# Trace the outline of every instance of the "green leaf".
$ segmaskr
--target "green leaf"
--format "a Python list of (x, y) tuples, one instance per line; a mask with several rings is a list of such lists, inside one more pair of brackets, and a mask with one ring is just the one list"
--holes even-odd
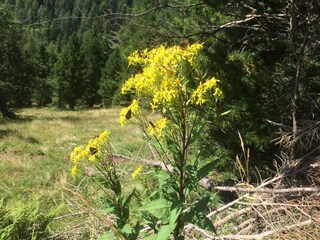
[(214, 170), (214, 169), (216, 165), (215, 160), (219, 157), (215, 157), (217, 158), (214, 158), (214, 160), (204, 166), (200, 169), (198, 171), (197, 175), (198, 181), (205, 177), (213, 170)]
[(142, 240), (157, 240), (158, 236), (158, 234), (152, 234), (148, 236), (143, 238)]
[(157, 240), (167, 240), (170, 236), (171, 232), (175, 229), (171, 227), (173, 226), (168, 225), (164, 225), (164, 227), (163, 225), (159, 231), (158, 236), (156, 239)]
[(131, 200), (135, 193), (136, 189), (134, 189), (129, 195), (125, 201), (123, 201), (123, 207), (126, 208), (129, 204)]
[(159, 181), (159, 185), (161, 186), (165, 184), (166, 182), (170, 177), (170, 176), (167, 172), (163, 171), (159, 171), (159, 173), (157, 175)]
[(197, 225), (202, 228), (213, 232), (216, 233), (216, 229), (213, 224), (211, 220), (208, 218), (204, 216), (202, 219), (204, 221), (199, 222)]
[(132, 228), (130, 224), (126, 224), (121, 230), (122, 233), (131, 234), (133, 229)]
[(192, 207), (189, 212), (184, 215), (184, 222), (189, 222), (201, 228), (211, 231), (215, 232), (216, 231), (214, 226), (212, 222), (205, 216), (205, 211), (207, 208), (209, 201), (210, 203), (211, 197), (209, 196), (206, 197), (200, 200), (193, 206)]
[(173, 229), (175, 228), (177, 223), (177, 219), (178, 219), (182, 211), (182, 207), (180, 206), (181, 207), (177, 207), (173, 209), (170, 213), (170, 219), (169, 224)]
[(147, 211), (154, 216), (159, 219), (160, 219), (167, 215), (169, 208), (170, 210), (171, 204), (171, 203), (164, 199), (158, 199), (153, 201), (152, 201), (137, 209), (138, 210), (143, 211)]

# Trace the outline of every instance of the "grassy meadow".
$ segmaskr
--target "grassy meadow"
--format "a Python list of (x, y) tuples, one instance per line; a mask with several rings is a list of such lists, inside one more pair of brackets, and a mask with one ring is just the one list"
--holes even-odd
[(110, 131), (114, 152), (137, 155), (143, 157), (145, 145), (138, 130), (131, 126), (127, 126), (121, 127), (118, 121), (119, 109), (107, 109), (64, 111), (47, 108), (39, 109), (33, 108), (31, 109), (24, 109), (17, 111), (18, 118), (13, 120), (0, 119), (0, 179), (0, 196), (8, 201), (20, 199), (24, 200), (38, 198), (44, 201), (55, 201), (59, 198), (61, 184), (74, 181), (70, 175), (71, 164), (68, 157), (73, 148), (77, 145), (85, 143), (94, 136), (105, 130)]

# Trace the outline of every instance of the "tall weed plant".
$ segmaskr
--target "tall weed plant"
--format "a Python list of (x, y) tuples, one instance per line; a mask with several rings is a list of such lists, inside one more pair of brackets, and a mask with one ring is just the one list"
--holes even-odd
[[(116, 168), (116, 157), (112, 152), (109, 132), (104, 132), (84, 145), (75, 147), (72, 152), (70, 158), (73, 163), (71, 173), (75, 177), (89, 165), (97, 169), (99, 173), (89, 175), (104, 191), (102, 202), (105, 207), (104, 211), (114, 216), (108, 222), (110, 231), (102, 235), (100, 239), (143, 239), (147, 240), (156, 239), (184, 239), (183, 229), (186, 223), (191, 223), (209, 231), (216, 232), (212, 222), (205, 216), (205, 212), (212, 199), (210, 195), (194, 198), (194, 192), (197, 188), (199, 180), (207, 176), (214, 169), (215, 163), (202, 164), (198, 150), (191, 148), (195, 142), (203, 141), (202, 136), (208, 124), (212, 124), (218, 116), (216, 109), (223, 95), (218, 85), (220, 81), (213, 77), (208, 77), (200, 68), (200, 51), (204, 45), (198, 43), (190, 45), (187, 43), (182, 46), (174, 46), (170, 47), (162, 46), (151, 50), (135, 51), (128, 57), (129, 65), (139, 66), (140, 71), (125, 82), (122, 87), (122, 94), (129, 94), (134, 97), (132, 103), (120, 112), (120, 122), (123, 126), (128, 123), (136, 125), (141, 131), (146, 141), (151, 145), (155, 160), (161, 163), (163, 171), (154, 170), (152, 181), (156, 180), (156, 185), (145, 190), (148, 194), (144, 194), (133, 188), (129, 193), (124, 193), (121, 177)], [(150, 118), (139, 105), (148, 102), (153, 113), (160, 114), (160, 118)], [(132, 174), (132, 178), (138, 180), (140, 173), (144, 171), (144, 166), (140, 165)], [(131, 203), (133, 199), (139, 200), (140, 206)]]

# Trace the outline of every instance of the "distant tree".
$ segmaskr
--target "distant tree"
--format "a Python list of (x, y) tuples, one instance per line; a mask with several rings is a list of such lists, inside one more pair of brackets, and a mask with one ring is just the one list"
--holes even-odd
[(22, 72), (23, 60), (21, 48), (21, 35), (18, 24), (13, 21), (13, 18), (6, 5), (0, 5), (0, 107), (3, 117), (10, 117), (7, 104), (14, 98), (15, 94), (22, 90), (20, 84), (23, 83), (23, 74)]
[(106, 57), (106, 51), (101, 34), (99, 32), (99, 26), (97, 21), (84, 35), (80, 51), (82, 55), (83, 60), (82, 77), (83, 77), (84, 93), (82, 99), (85, 105), (92, 108), (96, 104), (100, 103), (100, 97), (98, 93), (101, 75), (101, 71), (104, 65)]
[(52, 87), (49, 81), (50, 67), (51, 67), (50, 60), (50, 54), (47, 49), (44, 45), (40, 45), (36, 50), (33, 57), (34, 74), (33, 83), (34, 88), (33, 89), (33, 99), (38, 107), (42, 107), (51, 102), (52, 96)]
[[(99, 86), (99, 93), (101, 97), (103, 105), (107, 107), (111, 106), (113, 103), (115, 98), (119, 95), (117, 90), (118, 90), (120, 83), (122, 83), (125, 79), (126, 81), (125, 77), (126, 59), (121, 55), (121, 51), (118, 49), (120, 48), (115, 48), (109, 56), (102, 71), (102, 75), (101, 80)], [(117, 104), (120, 104), (119, 99), (117, 99)]]
[(64, 108), (67, 104), (70, 109), (74, 109), (77, 101), (82, 95), (84, 91), (83, 87), (82, 68), (82, 61), (80, 53), (80, 46), (77, 35), (73, 34), (59, 56), (57, 61), (54, 67), (53, 75), (54, 87), (54, 91), (57, 103), (59, 108)]

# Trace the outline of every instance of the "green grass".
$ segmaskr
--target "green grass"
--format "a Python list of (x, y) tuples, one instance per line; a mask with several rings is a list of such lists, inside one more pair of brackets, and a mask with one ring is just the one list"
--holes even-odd
[(59, 111), (51, 108), (33, 109), (24, 109), (17, 112), (19, 118), (12, 120), (0, 119), (0, 197), (10, 200), (40, 198), (46, 201), (51, 198), (56, 198), (60, 193), (59, 185), (62, 181), (71, 182), (70, 172), (71, 164), (68, 157), (74, 146), (84, 143), (94, 136), (105, 130), (111, 131), (111, 135), (112, 143), (116, 152), (124, 153), (136, 156), (144, 157), (146, 146), (138, 130), (132, 126), (121, 127), (118, 122), (118, 118), (120, 109), (115, 108), (111, 109), (82, 110), (76, 111)]

